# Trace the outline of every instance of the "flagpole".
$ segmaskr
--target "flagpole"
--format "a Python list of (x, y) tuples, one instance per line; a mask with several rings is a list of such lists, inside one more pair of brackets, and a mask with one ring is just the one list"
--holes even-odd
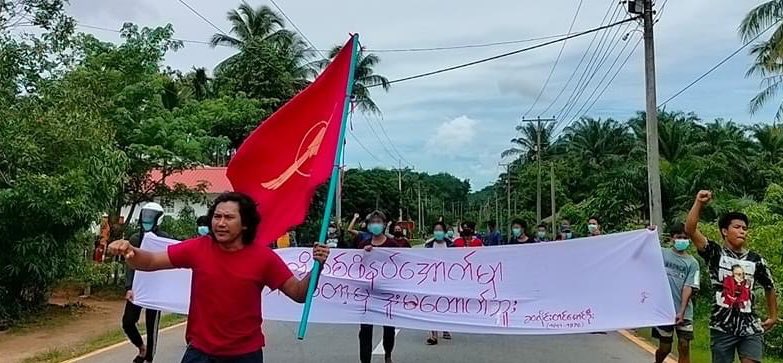
[[(346, 128), (354, 82), (355, 69), (357, 64), (359, 45), (357, 33), (352, 36), (352, 55), (343, 109), (341, 124), (331, 178), (330, 178), (324, 214), (317, 244), (322, 243), (326, 238), (332, 210), (334, 205), (337, 183), (339, 178), (340, 166), (344, 149), (345, 132)], [(311, 308), (313, 296), (317, 283), (321, 265), (318, 261), (314, 260), (311, 272), (308, 289), (300, 323), (299, 326), (297, 339), (303, 340), (307, 330), (307, 325)]]

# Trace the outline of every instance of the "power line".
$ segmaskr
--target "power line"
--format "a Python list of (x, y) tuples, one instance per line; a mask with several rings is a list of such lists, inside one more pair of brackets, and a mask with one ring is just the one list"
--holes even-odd
[(752, 38), (747, 41), (747, 42), (723, 59), (700, 76), (698, 77), (686, 86), (674, 94), (666, 100), (658, 105), (657, 107), (661, 107), (665, 105), (672, 100), (680, 95), (714, 71), (732, 58), (761, 36), (779, 23), (779, 21), (772, 24)]
[[(77, 24), (78, 27), (105, 31), (117, 33), (121, 33), (123, 31), (108, 28), (89, 25), (81, 24)], [(207, 41), (202, 41), (186, 39), (178, 38), (170, 38), (173, 40), (179, 41), (185, 43), (190, 43), (207, 45), (211, 45), (211, 43)]]
[[(532, 50), (563, 41), (609, 28), (635, 20), (639, 18), (638, 16), (626, 19), (614, 23), (577, 33), (551, 41), (509, 52), (504, 53), (497, 55), (458, 65), (444, 68), (424, 73), (406, 77), (390, 81), (389, 83), (397, 83), (425, 77), (455, 70), (483, 63), (521, 53)], [(377, 87), (378, 85), (368, 86), (367, 88)]]
[[(555, 98), (547, 107), (542, 113), (542, 114), (548, 111), (559, 99), (568, 87), (576, 74), (581, 67), (594, 42), (597, 37), (598, 33), (594, 33), (590, 43), (580, 59), (577, 65), (569, 77), (567, 81)], [(608, 20), (609, 14), (613, 7), (612, 8), (613, 3), (610, 3), (604, 16), (599, 24), (605, 24), (603, 23)]]
[(376, 123), (380, 126), (381, 130), (389, 144), (395, 152), (396, 154), (399, 158), (401, 160), (413, 168), (413, 164), (404, 157), (402, 155), (396, 147), (394, 143), (389, 137), (383, 125), (380, 121), (380, 120), (375, 119)]
[(275, 0), (269, 0), (273, 5), (284, 17), (304, 39), (311, 47), (319, 53), (323, 59), (328, 59), (322, 52), (322, 51), (315, 46), (304, 33), (299, 28), (292, 19), (287, 16), (287, 15), (282, 9), (276, 2)]
[[(537, 104), (541, 97), (545, 91), (558, 64), (567, 43), (567, 39), (565, 42), (564, 40), (553, 65), (544, 83), (534, 101), (528, 109), (523, 115), (523, 119), (530, 113)], [(577, 19), (583, 3), (583, 0), (579, 0), (579, 2), (573, 18), (568, 29), (568, 33), (572, 32), (576, 19)], [(548, 112), (548, 107), (546, 110), (541, 113)]]
[(583, 113), (587, 113), (603, 95), (605, 92), (622, 70), (626, 64), (635, 52), (641, 42), (642, 42), (643, 38), (640, 38), (637, 42), (634, 47), (622, 63), (615, 73), (604, 87), (597, 97), (592, 103)]
[(364, 118), (372, 133), (375, 137), (378, 142), (387, 154), (388, 155), (390, 156), (392, 160), (397, 162), (401, 162), (401, 159), (400, 159), (396, 156), (387, 148), (386, 144), (379, 136), (375, 129), (372, 125), (371, 120), (370, 120), (365, 116)]
[(227, 35), (226, 33), (208, 19), (202, 15), (196, 10), (183, 0), (177, 0), (186, 7), (192, 12), (200, 18), (210, 25), (219, 32), (225, 35)]
[(350, 134), (360, 147), (369, 155), (378, 162), (382, 164), (383, 164), (383, 161), (382, 161), (369, 150), (360, 140), (353, 132), (352, 130), (348, 130)]
[[(592, 58), (585, 70), (586, 72), (590, 72), (590, 74), (581, 85), (572, 101), (570, 101), (567, 109), (565, 112), (558, 114), (558, 118), (562, 118), (562, 120), (566, 120), (570, 118), (569, 114), (573, 111), (594, 78), (598, 74), (608, 58), (612, 53), (619, 43), (620, 28), (619, 27), (615, 29), (614, 34), (607, 37), (602, 38), (595, 53), (596, 57)], [(590, 67), (593, 60), (594, 62), (595, 68)], [(611, 32), (608, 30), (605, 35)], [(603, 48), (605, 44), (607, 48)], [(626, 29), (629, 27), (627, 24)]]
[[(624, 62), (617, 69), (611, 78), (606, 87), (604, 87), (597, 97), (593, 99), (591, 104), (591, 99), (596, 93), (619, 60), (630, 42), (626, 42), (618, 53), (613, 62), (609, 67), (607, 71), (599, 81), (596, 87), (576, 113), (572, 115), (572, 121), (577, 119), (591, 109), (592, 107), (603, 94), (608, 87), (619, 73), (638, 46), (643, 38), (640, 38), (637, 42), (632, 50), (626, 57)], [(590, 103), (589, 107), (586, 106)]]
[(411, 48), (367, 49), (368, 52), (381, 53), (391, 53), (414, 52), (426, 52), (477, 48), (481, 48), (498, 46), (525, 43), (535, 41), (546, 40), (571, 35), (576, 33), (566, 33), (564, 34), (559, 34), (526, 39), (482, 43), (448, 46), (427, 47)]
[[(578, 102), (578, 99), (584, 91), (585, 86), (584, 82), (588, 79), (588, 75), (591, 71), (596, 72), (592, 68), (597, 58), (598, 54), (602, 52), (609, 31), (607, 30), (601, 34), (601, 36), (595, 48), (590, 51), (593, 42), (591, 40), (591, 44), (588, 48), (587, 52), (590, 52), (590, 57), (575, 86), (568, 98), (558, 112), (556, 118), (561, 121), (557, 122), (560, 123), (565, 122), (563, 116), (571, 110), (575, 102)], [(614, 11), (609, 18), (609, 22), (611, 22), (623, 15), (619, 11), (621, 7), (619, 5), (614, 8)], [(592, 40), (594, 41), (597, 37), (597, 32)]]

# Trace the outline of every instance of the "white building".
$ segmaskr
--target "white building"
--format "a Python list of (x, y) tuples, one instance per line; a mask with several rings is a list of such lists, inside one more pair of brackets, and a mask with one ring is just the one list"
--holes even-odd
[[(207, 185), (206, 196), (207, 203), (203, 203), (195, 204), (180, 200), (164, 203), (159, 200), (155, 201), (164, 206), (165, 216), (177, 217), (182, 209), (188, 206), (194, 209), (196, 217), (207, 214), (209, 205), (219, 194), (232, 191), (232, 187), (226, 176), (226, 167), (200, 167), (171, 175), (166, 178), (166, 183), (169, 187), (173, 187), (178, 184), (182, 184), (189, 188), (196, 188), (199, 184), (204, 183)], [(134, 209), (134, 214), (130, 219), (130, 223), (135, 222), (138, 218), (140, 209), (147, 202), (137, 205)], [(131, 208), (130, 206), (126, 206), (121, 210), (121, 214), (128, 222), (128, 214)]]

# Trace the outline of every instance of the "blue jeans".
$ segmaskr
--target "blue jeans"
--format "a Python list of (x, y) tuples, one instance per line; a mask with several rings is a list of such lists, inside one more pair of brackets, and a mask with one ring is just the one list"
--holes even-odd
[(263, 363), (263, 351), (261, 350), (255, 352), (233, 357), (217, 357), (208, 355), (190, 346), (188, 346), (181, 362), (182, 363)]

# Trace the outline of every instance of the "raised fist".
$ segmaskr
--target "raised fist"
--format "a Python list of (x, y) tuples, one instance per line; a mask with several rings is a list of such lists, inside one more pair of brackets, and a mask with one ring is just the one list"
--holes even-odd
[(697, 193), (696, 200), (699, 203), (704, 204), (708, 204), (712, 199), (712, 192), (707, 190), (702, 190)]

